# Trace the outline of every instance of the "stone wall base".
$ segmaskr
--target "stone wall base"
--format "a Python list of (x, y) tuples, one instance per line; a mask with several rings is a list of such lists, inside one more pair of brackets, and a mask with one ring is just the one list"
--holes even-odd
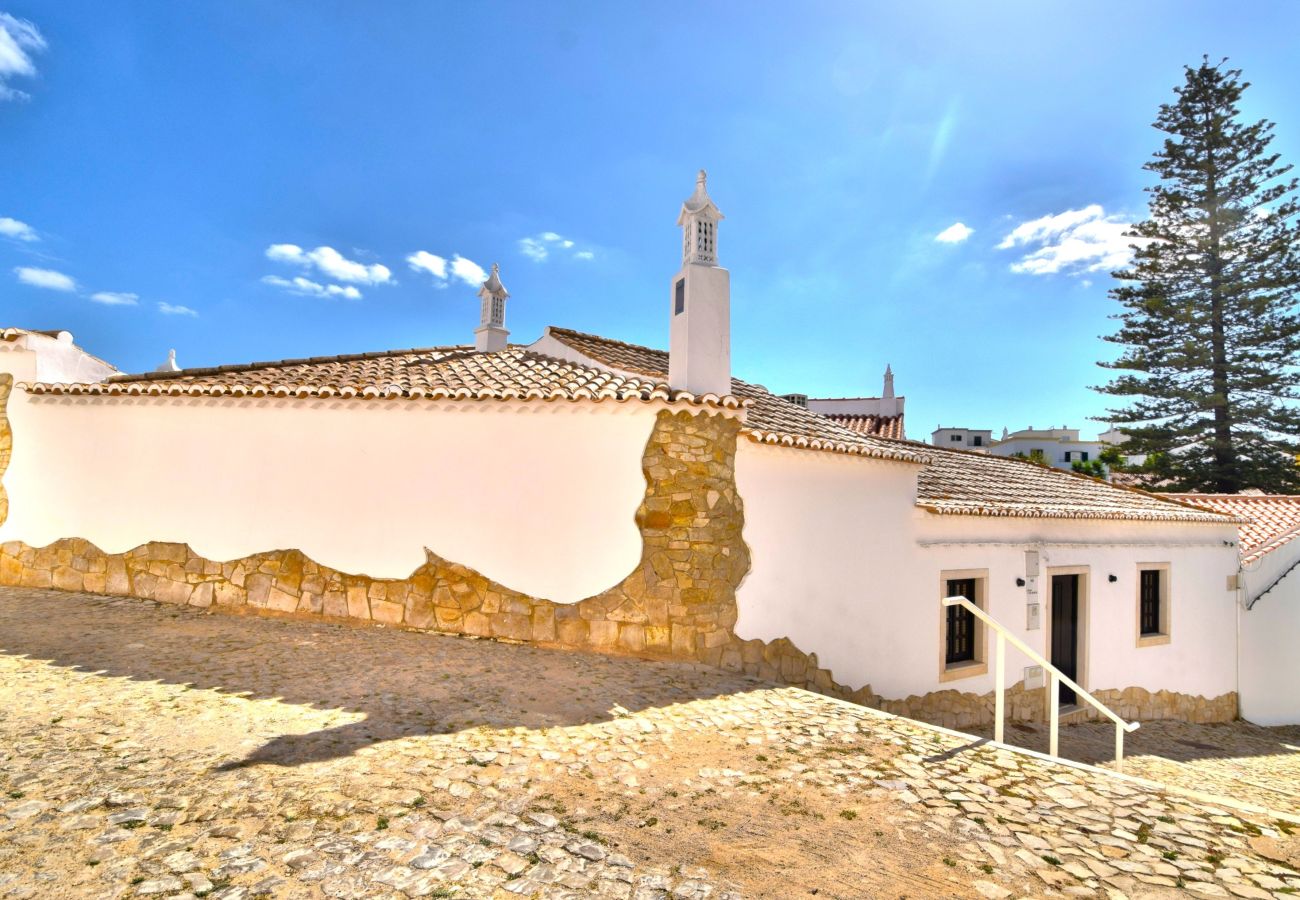
[[(1238, 717), (1238, 698), (1236, 692), (1228, 692), (1213, 698), (1208, 698), (1165, 690), (1150, 691), (1140, 687), (1128, 687), (1121, 689), (1096, 689), (1091, 692), (1097, 699), (1126, 720), (1148, 721), (1166, 719), (1197, 723), (1231, 722)], [(897, 700), (882, 700), (878, 707), (892, 713), (956, 729), (991, 725), (994, 720), (994, 693), (978, 694), (944, 690)], [(1018, 683), (1005, 692), (1007, 720), (1028, 723), (1046, 722), (1048, 715), (1047, 688), (1025, 689)], [(1085, 704), (1062, 720), (1071, 723), (1098, 720), (1105, 718), (1089, 705)]]
[[(108, 554), (83, 539), (64, 539), (40, 549), (15, 541), (0, 545), (0, 584), (135, 597), (229, 613), (330, 619), (533, 643), (544, 646), (700, 662), (710, 666), (809, 689), (910, 718), (958, 729), (988, 725), (993, 721), (994, 695), (945, 690), (899, 699), (880, 698), (869, 686), (853, 689), (836, 682), (814, 654), (801, 652), (789, 639), (741, 641), (733, 635), (734, 614), (713, 607), (705, 628), (689, 607), (670, 597), (634, 603), (619, 588), (569, 606), (532, 598), (500, 586), (475, 571), (427, 552), (427, 562), (406, 579), (377, 579), (344, 573), (319, 564), (296, 550), (267, 552), (224, 563), (206, 559), (184, 544), (152, 542), (120, 554)], [(1098, 699), (1129, 720), (1173, 719), (1201, 723), (1232, 721), (1237, 715), (1237, 695), (1231, 692), (1211, 699), (1173, 692), (1130, 688), (1094, 690)], [(1006, 708), (1009, 721), (1042, 722), (1047, 718), (1046, 688), (1026, 690), (1017, 685), (1006, 692)], [(1072, 715), (1070, 721), (1094, 720), (1100, 716), (1090, 706)]]

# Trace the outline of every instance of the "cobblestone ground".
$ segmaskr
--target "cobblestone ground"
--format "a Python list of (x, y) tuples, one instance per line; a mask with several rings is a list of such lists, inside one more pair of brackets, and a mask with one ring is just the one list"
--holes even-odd
[[(1242, 722), (1208, 725), (1197, 725), (1178, 722), (1149, 722), (1125, 737), (1125, 773), (1194, 791), (1233, 798), (1240, 802), (1300, 815), (1300, 727), (1265, 728)], [(1111, 767), (1114, 755), (1114, 727), (1108, 724), (1084, 723), (1061, 727), (1060, 752), (1069, 759)], [(1010, 744), (1045, 752), (1048, 744), (1047, 727), (1016, 724), (1007, 727), (1005, 737)], [(986, 737), (992, 734), (991, 726), (978, 732)]]
[(407, 897), (580, 898), (1170, 896), (1285, 898), (1300, 889), (1300, 837), (1269, 816), (1247, 816), (1101, 773), (1053, 765), (796, 690), (678, 666), (388, 630), (220, 616), (139, 601), (10, 588), (0, 592), (0, 897)]

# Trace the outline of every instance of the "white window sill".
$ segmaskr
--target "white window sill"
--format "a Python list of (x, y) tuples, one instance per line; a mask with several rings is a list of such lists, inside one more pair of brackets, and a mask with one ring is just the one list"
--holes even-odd
[(940, 675), (940, 683), (979, 676), (987, 673), (988, 665), (986, 661), (974, 660), (947, 665)]

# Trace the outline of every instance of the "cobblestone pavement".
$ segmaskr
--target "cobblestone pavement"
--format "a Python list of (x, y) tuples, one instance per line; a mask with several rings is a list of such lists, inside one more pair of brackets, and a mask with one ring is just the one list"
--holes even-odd
[(796, 690), (681, 666), (390, 630), (222, 616), (147, 602), (8, 588), (0, 592), (0, 897), (347, 897), (582, 898), (1166, 896), (1285, 898), (1300, 889), (1300, 837), (1267, 816), (1242, 815), (1105, 774), (1055, 765)]
[[(1300, 815), (1300, 726), (1266, 728), (1243, 722), (1203, 725), (1174, 722), (1147, 722), (1125, 738), (1125, 773), (1186, 789), (1235, 799), (1240, 802)], [(1090, 722), (1061, 727), (1060, 752), (1069, 759), (1110, 767), (1114, 757), (1114, 726)], [(1011, 744), (1045, 752), (1049, 739), (1046, 725), (1008, 725), (1004, 738)], [(988, 737), (993, 733), (990, 726), (977, 732)]]

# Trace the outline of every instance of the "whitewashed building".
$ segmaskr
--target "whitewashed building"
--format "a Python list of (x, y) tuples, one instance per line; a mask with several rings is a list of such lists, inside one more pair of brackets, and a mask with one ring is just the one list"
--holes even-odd
[(1242, 717), (1261, 725), (1283, 725), (1300, 723), (1300, 681), (1295, 660), (1295, 649), (1300, 643), (1300, 496), (1255, 494), (1221, 495), (1183, 494), (1178, 499), (1240, 518), (1239, 635), (1239, 691)]
[[(957, 727), (988, 721), (992, 708), (991, 634), (973, 615), (941, 603), (946, 596), (965, 596), (1126, 717), (1232, 718), (1237, 713), (1237, 518), (1015, 460), (866, 434), (732, 375), (729, 273), (718, 264), (719, 213), (701, 177), (679, 215), (684, 251), (664, 304), (666, 351), (554, 326), (525, 345), (507, 340), (507, 292), (496, 267), (483, 287), (480, 321), (473, 343), (128, 375), (88, 362), (47, 370), (23, 353), (0, 352), (0, 487), (0, 583), (132, 595), (217, 610), (366, 620), (397, 626), (522, 640), (548, 646), (691, 660), (819, 690)], [(1048, 705), (1042, 671), (1012, 652), (1004, 678), (1013, 717), (1041, 720)]]
[(978, 452), (988, 452), (994, 443), (991, 429), (972, 429), (961, 427), (951, 427), (939, 426), (931, 435), (931, 445), (948, 449), (972, 450)]
[(990, 452), (998, 456), (1011, 457), (1039, 458), (1056, 468), (1070, 470), (1074, 462), (1085, 462), (1097, 460), (1105, 444), (1098, 440), (1088, 441), (1080, 439), (1080, 430), (1063, 426), (1059, 428), (1036, 429), (1031, 427), (1010, 433), (1004, 429), (1002, 437), (991, 446)]

